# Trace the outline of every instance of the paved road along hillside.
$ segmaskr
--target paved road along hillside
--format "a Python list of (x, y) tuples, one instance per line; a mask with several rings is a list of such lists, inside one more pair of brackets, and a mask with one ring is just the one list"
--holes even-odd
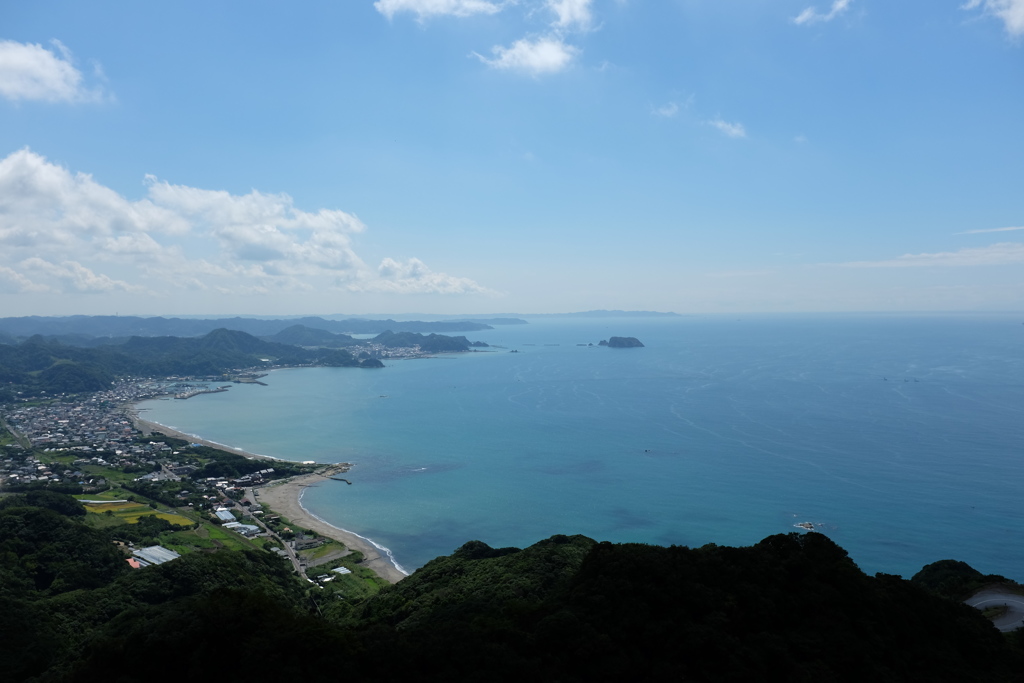
[(1006, 613), (993, 620), (993, 624), (1002, 632), (1012, 631), (1024, 625), (1024, 596), (998, 589), (984, 589), (964, 601), (968, 605), (982, 610), (992, 607), (1005, 605), (1007, 609)]

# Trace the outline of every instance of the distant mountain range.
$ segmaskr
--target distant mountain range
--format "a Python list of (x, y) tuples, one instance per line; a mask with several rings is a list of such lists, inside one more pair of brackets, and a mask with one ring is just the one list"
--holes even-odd
[[(385, 316), (400, 319), (435, 320), (452, 322), (463, 321), (469, 321), (496, 325), (527, 324), (529, 318), (599, 318), (622, 317), (681, 317), (679, 313), (668, 312), (608, 310), (601, 309), (588, 311), (559, 313), (501, 313), (445, 315), (414, 313)], [(329, 319), (339, 316), (322, 316)], [(366, 317), (381, 317), (379, 314)]]
[(541, 314), (521, 314), (527, 317), (556, 317), (579, 318), (633, 317), (681, 317), (679, 313), (669, 312), (639, 311), (605, 310), (593, 310), (584, 312)]
[[(111, 338), (122, 340), (133, 336), (148, 337), (166, 336), (199, 337), (217, 329), (237, 330), (261, 338), (273, 337), (294, 326), (341, 335), (375, 335), (385, 332), (437, 333), (470, 332), (491, 329), (495, 326), (528, 324), (527, 318), (680, 317), (677, 313), (644, 311), (594, 310), (585, 312), (536, 314), (466, 315), (456, 319), (425, 315), (423, 320), (372, 319), (355, 317), (323, 316), (264, 318), (243, 316), (212, 318), (191, 317), (95, 316), (33, 316), (0, 318), (0, 344), (12, 344), (35, 335), (58, 339), (64, 343), (82, 346), (97, 345), (92, 339)], [(274, 340), (286, 343), (321, 345), (315, 342)], [(332, 340), (331, 345), (348, 345)]]
[(379, 334), (385, 331), (397, 332), (434, 333), (466, 332), (493, 329), (490, 324), (480, 321), (407, 321), (358, 319), (333, 320), (317, 317), (277, 319), (245, 318), (241, 317), (209, 319), (120, 316), (79, 316), (51, 317), (32, 316), (0, 319), (0, 342), (40, 335), (59, 338), (72, 336), (125, 338), (133, 336), (148, 337), (165, 336), (198, 337), (217, 329), (226, 329), (244, 332), (257, 337), (270, 337), (296, 325), (337, 334)]
[(384, 367), (374, 356), (374, 345), (395, 348), (418, 346), (425, 353), (457, 352), (488, 346), (482, 342), (472, 342), (461, 336), (384, 331), (370, 341), (293, 324), (275, 335), (259, 338), (242, 331), (219, 328), (199, 337), (155, 336), (134, 336), (126, 338), (80, 338), (74, 335), (52, 336), (35, 335), (19, 343), (0, 343), (0, 403), (14, 400), (16, 396), (89, 392), (107, 389), (115, 378), (126, 376), (220, 376), (240, 368), (259, 368), (274, 365), (313, 365), (337, 367)]

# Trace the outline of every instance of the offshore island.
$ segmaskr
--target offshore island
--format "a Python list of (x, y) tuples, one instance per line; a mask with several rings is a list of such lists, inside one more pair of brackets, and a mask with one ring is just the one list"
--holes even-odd
[(623, 337), (613, 336), (606, 340), (602, 340), (599, 342), (599, 346), (606, 346), (610, 348), (640, 348), (644, 347), (644, 344), (634, 337)]

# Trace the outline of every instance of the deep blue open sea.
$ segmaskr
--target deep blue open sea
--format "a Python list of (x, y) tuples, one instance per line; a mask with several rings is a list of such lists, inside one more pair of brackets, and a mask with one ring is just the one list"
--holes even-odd
[[(214, 441), (285, 459), (353, 462), (352, 485), (331, 481), (307, 489), (302, 504), (324, 519), (388, 547), (408, 571), (475, 538), (496, 546), (525, 546), (556, 533), (581, 533), (601, 540), (690, 545), (748, 545), (808, 521), (844, 547), (863, 570), (911, 575), (932, 560), (960, 558), (980, 570), (1024, 580), (1024, 318), (1019, 314), (954, 316), (728, 316), (667, 318), (543, 319), (466, 335), (507, 349), (387, 363), (385, 370), (318, 368), (276, 370), (263, 380), (270, 386), (236, 385), (227, 393), (145, 403), (147, 418)], [(611, 335), (639, 337), (646, 349), (611, 349), (595, 345)]]

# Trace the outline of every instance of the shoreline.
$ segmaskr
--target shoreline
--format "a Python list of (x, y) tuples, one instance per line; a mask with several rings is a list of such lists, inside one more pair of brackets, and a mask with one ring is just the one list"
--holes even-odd
[(133, 406), (126, 406), (126, 412), (135, 428), (142, 432), (142, 436), (149, 437), (154, 432), (158, 432), (166, 436), (179, 439), (209, 447), (229, 453), (243, 456), (249, 458), (285, 462), (296, 462), (282, 458), (249, 452), (242, 449), (206, 439), (194, 434), (184, 432), (162, 424), (148, 420), (140, 416), (140, 409)]
[(406, 577), (408, 573), (396, 562), (390, 550), (359, 534), (333, 525), (308, 510), (302, 503), (302, 497), (307, 487), (331, 479), (323, 474), (313, 473), (277, 481), (257, 488), (255, 495), (258, 503), (278, 514), (287, 518), (289, 522), (340, 542), (350, 549), (357, 550), (363, 554), (364, 558), (361, 564), (371, 569), (380, 577), (393, 584)]
[[(392, 584), (406, 577), (408, 573), (398, 563), (389, 549), (357, 533), (334, 526), (306, 509), (302, 504), (301, 499), (306, 487), (329, 479), (326, 475), (312, 473), (279, 480), (258, 488), (258, 502), (285, 517), (292, 523), (342, 543), (349, 549), (361, 552), (365, 559), (360, 563), (371, 569), (379, 577)], [(293, 463), (297, 461), (248, 452), (241, 449), (205, 439), (143, 418), (139, 414), (139, 409), (134, 404), (125, 406), (126, 412), (135, 427), (148, 437), (155, 432), (249, 458)]]

